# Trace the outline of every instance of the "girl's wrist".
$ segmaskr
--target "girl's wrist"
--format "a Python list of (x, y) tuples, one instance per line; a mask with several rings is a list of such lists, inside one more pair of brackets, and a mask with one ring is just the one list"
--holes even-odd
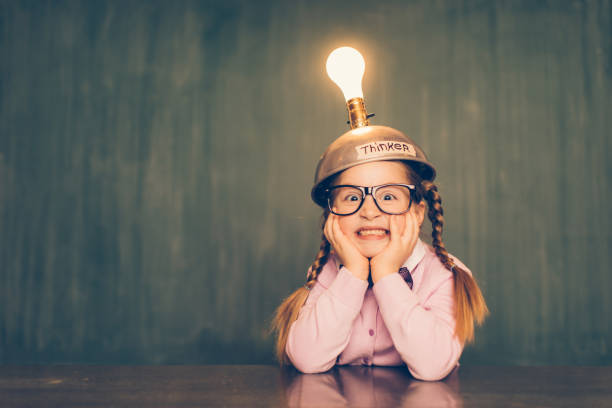
[(384, 265), (373, 265), (372, 268), (372, 281), (375, 283), (379, 280), (386, 276), (396, 272), (400, 269), (398, 267), (397, 269), (392, 266)]
[(351, 265), (349, 265), (348, 264), (344, 266), (357, 278), (363, 280), (367, 280), (369, 275), (369, 265), (365, 266)]

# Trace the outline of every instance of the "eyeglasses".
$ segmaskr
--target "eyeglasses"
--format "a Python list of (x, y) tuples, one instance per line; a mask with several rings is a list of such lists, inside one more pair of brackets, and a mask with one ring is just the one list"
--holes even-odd
[(368, 187), (349, 185), (339, 185), (326, 189), (327, 199), (329, 210), (334, 214), (344, 216), (351, 215), (359, 211), (367, 195), (371, 195), (378, 209), (386, 214), (397, 215), (407, 212), (410, 208), (413, 194), (416, 194), (415, 185), (399, 184), (385, 184), (383, 185)]

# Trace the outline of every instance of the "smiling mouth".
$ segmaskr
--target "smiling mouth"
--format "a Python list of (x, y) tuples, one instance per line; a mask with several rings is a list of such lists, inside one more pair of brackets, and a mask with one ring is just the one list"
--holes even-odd
[(357, 231), (357, 235), (361, 237), (383, 237), (387, 235), (388, 235), (389, 231), (385, 229), (361, 229)]

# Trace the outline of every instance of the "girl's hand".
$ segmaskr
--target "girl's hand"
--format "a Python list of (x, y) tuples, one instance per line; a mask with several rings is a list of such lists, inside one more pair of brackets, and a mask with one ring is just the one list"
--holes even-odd
[(324, 229), (325, 236), (332, 246), (335, 253), (339, 258), (342, 264), (356, 277), (363, 280), (368, 280), (370, 266), (368, 258), (364, 257), (347, 235), (342, 231), (338, 222), (338, 216), (332, 213), (330, 213), (327, 219)]
[(371, 259), (372, 279), (374, 283), (385, 276), (398, 272), (403, 263), (412, 253), (418, 239), (420, 227), (415, 215), (412, 211), (399, 215), (394, 215), (390, 216), (390, 241), (384, 250)]

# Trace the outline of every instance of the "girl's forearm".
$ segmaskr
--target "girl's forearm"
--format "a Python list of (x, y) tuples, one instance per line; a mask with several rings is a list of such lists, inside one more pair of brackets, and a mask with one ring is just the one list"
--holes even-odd
[(342, 268), (328, 289), (317, 283), (311, 292), (297, 319), (291, 326), (286, 348), (287, 355), (296, 368), (301, 371), (310, 373), (327, 371), (334, 365), (338, 356), (346, 347), (349, 341), (354, 320), (359, 314), (368, 283), (356, 278), (346, 268)]
[(426, 306), (422, 305), (418, 295), (410, 290), (400, 277), (396, 275), (392, 275), (381, 280), (374, 287), (374, 292), (379, 304), (381, 314), (395, 346), (402, 359), (416, 378), (427, 380), (438, 380), (446, 376), (456, 365), (462, 350), (462, 346), (454, 334), (453, 293), (452, 278), (446, 281), (433, 293), (428, 296)]

